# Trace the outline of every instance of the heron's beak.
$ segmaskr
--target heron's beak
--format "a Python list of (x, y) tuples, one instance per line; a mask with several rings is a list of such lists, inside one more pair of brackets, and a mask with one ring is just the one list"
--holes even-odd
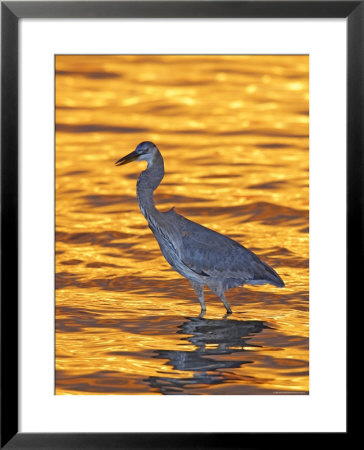
[(140, 155), (134, 151), (129, 154), (123, 157), (114, 164), (117, 166), (127, 164), (137, 159)]

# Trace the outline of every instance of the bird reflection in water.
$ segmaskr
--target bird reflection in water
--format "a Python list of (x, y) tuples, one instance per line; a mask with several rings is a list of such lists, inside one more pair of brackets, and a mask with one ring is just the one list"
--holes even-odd
[(283, 281), (273, 268), (261, 260), (254, 253), (230, 238), (190, 220), (175, 212), (173, 207), (169, 212), (161, 212), (156, 209), (154, 202), (154, 193), (164, 176), (164, 160), (157, 146), (153, 142), (146, 141), (140, 143), (134, 151), (118, 160), (115, 164), (119, 166), (127, 164), (133, 161), (148, 161), (147, 169), (140, 174), (137, 184), (137, 195), (139, 206), (149, 225), (166, 260), (174, 270), (189, 280), (198, 297), (201, 307), (201, 315), (205, 314), (204, 286), (207, 285), (222, 301), (228, 314), (232, 312), (226, 300), (224, 292), (229, 289), (247, 284), (254, 285), (269, 284), (279, 287), (286, 286)]
[[(192, 387), (222, 384), (229, 380), (229, 373), (224, 373), (224, 369), (240, 368), (243, 364), (253, 363), (251, 356), (251, 348), (258, 346), (248, 342), (254, 334), (260, 333), (265, 328), (270, 328), (261, 321), (245, 321), (225, 319), (206, 319), (200, 318), (190, 318), (180, 326), (179, 334), (189, 335), (185, 339), (197, 347), (195, 351), (156, 350), (154, 358), (168, 360), (167, 365), (172, 366), (174, 370), (179, 371), (179, 376), (160, 377), (152, 376), (147, 379), (151, 386), (163, 394), (185, 394), (187, 388)], [(180, 372), (192, 372), (193, 376), (182, 377)], [(241, 357), (231, 357), (227, 359), (224, 355), (232, 355), (240, 353)]]

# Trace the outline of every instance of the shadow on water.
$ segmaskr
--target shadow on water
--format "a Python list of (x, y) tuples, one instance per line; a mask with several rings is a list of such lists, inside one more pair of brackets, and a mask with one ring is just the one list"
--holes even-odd
[[(189, 393), (189, 388), (198, 387), (207, 389), (212, 385), (222, 384), (229, 380), (229, 373), (224, 371), (224, 369), (238, 368), (245, 364), (253, 363), (252, 352), (252, 347), (259, 347), (248, 342), (254, 334), (260, 333), (263, 329), (268, 327), (260, 321), (245, 321), (225, 319), (188, 318), (180, 327), (179, 334), (188, 335), (184, 339), (190, 342), (197, 348), (193, 351), (175, 350), (155, 350), (154, 358), (168, 361), (167, 364), (177, 371), (175, 377), (171, 371), (171, 376), (151, 376), (146, 379), (150, 386), (163, 394), (180, 394), (193, 393), (192, 389)], [(193, 376), (183, 376), (182, 372), (190, 372)]]
[[(158, 361), (156, 375), (151, 375), (146, 378), (128, 371), (124, 372), (113, 370), (94, 370), (88, 373), (74, 374), (60, 369), (56, 371), (57, 386), (70, 392), (109, 393), (120, 394), (153, 392), (167, 395), (211, 393), (209, 388), (224, 385), (222, 393), (228, 394), (231, 382), (242, 376), (233, 371), (247, 364), (253, 364), (257, 357), (255, 350), (262, 347), (251, 342), (252, 337), (271, 327), (260, 320), (234, 320), (226, 317), (222, 319), (211, 319), (190, 317), (181, 322), (177, 316), (168, 318), (150, 317), (141, 325), (132, 321), (116, 319), (105, 319), (96, 314), (65, 306), (60, 312), (65, 318), (56, 320), (57, 331), (79, 332), (83, 333), (86, 328), (90, 332), (107, 328), (142, 336), (145, 332), (150, 338), (152, 330), (160, 336), (168, 329), (170, 333), (176, 333), (181, 336), (179, 343), (170, 350), (160, 349), (151, 349), (144, 352), (133, 352), (121, 347), (108, 352), (108, 356), (143, 360)], [(252, 386), (252, 380), (247, 376), (242, 388), (246, 394), (252, 389), (259, 394), (259, 386)], [(178, 350), (179, 346), (184, 349)]]

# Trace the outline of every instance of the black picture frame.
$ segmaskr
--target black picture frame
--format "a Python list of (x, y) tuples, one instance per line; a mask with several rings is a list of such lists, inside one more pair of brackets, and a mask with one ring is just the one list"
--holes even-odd
[[(52, 1), (1, 1), (1, 265), (1, 449), (138, 449), (145, 448), (160, 449), (167, 448), (180, 449), (189, 448), (193, 449), (210, 448), (216, 449), (239, 448), (270, 448), (277, 442), (281, 448), (305, 444), (313, 437), (317, 446), (322, 439), (327, 446), (327, 435), (323, 433), (302, 433), (299, 438), (296, 433), (18, 433), (18, 214), (18, 55), (19, 51), (18, 34), (18, 23), (21, 18), (236, 18), (347, 18), (347, 231), (347, 305), (356, 298), (363, 272), (363, 196), (364, 102), (364, 1), (264, 1), (249, 1)], [(334, 433), (336, 445), (349, 436), (349, 424), (346, 433)]]

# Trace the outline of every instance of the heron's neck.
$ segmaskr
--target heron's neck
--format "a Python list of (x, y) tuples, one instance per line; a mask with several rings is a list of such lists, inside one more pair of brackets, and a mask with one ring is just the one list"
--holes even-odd
[(146, 218), (148, 222), (151, 222), (159, 213), (154, 204), (154, 190), (158, 187), (164, 176), (164, 164), (162, 155), (158, 152), (151, 161), (148, 161), (147, 169), (140, 174), (137, 184), (137, 198), (141, 211)]

